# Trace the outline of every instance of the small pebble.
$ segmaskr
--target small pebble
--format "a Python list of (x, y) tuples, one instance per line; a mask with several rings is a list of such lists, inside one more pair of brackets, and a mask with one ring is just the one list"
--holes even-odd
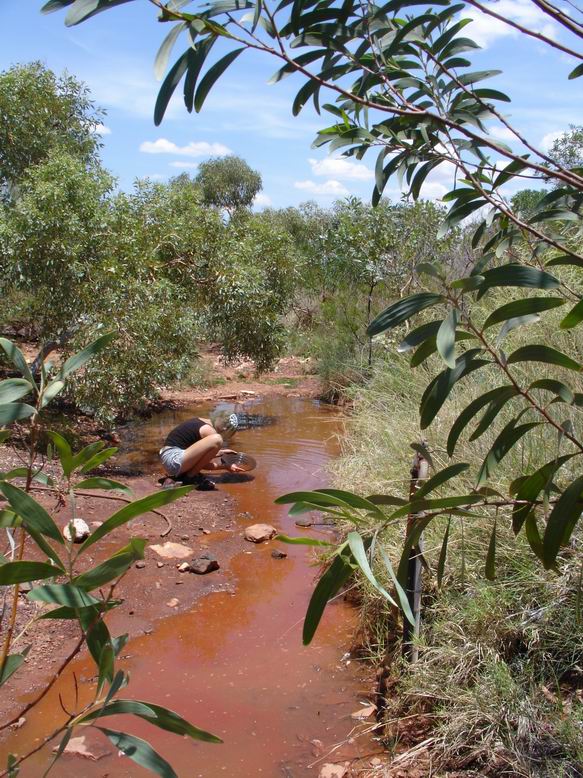
[(164, 567), (164, 563), (159, 561), (157, 563), (157, 567), (160, 568)]
[(145, 561), (141, 560), (137, 562), (136, 561), (135, 567), (138, 569), (143, 569), (147, 566), (146, 565)]

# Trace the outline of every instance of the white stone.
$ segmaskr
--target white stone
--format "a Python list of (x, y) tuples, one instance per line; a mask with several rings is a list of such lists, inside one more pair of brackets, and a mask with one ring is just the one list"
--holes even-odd
[(87, 523), (82, 518), (75, 518), (64, 527), (63, 534), (66, 540), (76, 543), (81, 543), (90, 536), (90, 529)]
[(351, 718), (357, 720), (364, 720), (368, 718), (374, 714), (376, 710), (376, 705), (369, 705), (364, 707), (363, 707), (351, 714)]
[[(99, 743), (93, 744), (89, 747), (85, 736), (71, 738), (64, 750), (64, 754), (69, 755), (73, 755), (96, 761), (112, 753), (107, 747)], [(57, 751), (58, 747), (54, 747), (53, 751)]]
[(254, 543), (261, 543), (274, 537), (277, 533), (277, 529), (270, 525), (261, 523), (248, 526), (244, 532), (245, 539)]
[(160, 545), (152, 545), (150, 548), (157, 554), (163, 558), (168, 559), (183, 559), (192, 556), (193, 552), (193, 549), (187, 546), (180, 544), (171, 542), (167, 542)]

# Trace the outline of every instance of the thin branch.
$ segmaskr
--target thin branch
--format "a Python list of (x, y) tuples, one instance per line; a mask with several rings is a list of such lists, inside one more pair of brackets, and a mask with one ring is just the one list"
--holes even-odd
[(485, 6), (477, 0), (466, 0), (467, 3), (475, 7), (484, 13), (494, 18), (530, 37), (532, 37), (575, 58), (583, 60), (583, 54), (571, 49), (556, 41), (538, 32), (532, 30), (508, 18)]
[(42, 690), (39, 695), (31, 701), (8, 721), (0, 725), (0, 731), (1, 731), (14, 724), (41, 700), (49, 692), (64, 670), (72, 660), (79, 652), (85, 640), (85, 635), (82, 635), (78, 642), (54, 673), (52, 678), (48, 684)]

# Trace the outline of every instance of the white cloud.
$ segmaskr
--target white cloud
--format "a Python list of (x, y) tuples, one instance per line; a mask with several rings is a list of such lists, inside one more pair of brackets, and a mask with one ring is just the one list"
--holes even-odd
[(146, 178), (154, 181), (161, 181), (166, 179), (168, 177), (164, 174), (156, 173), (148, 175), (147, 174)]
[(421, 191), (421, 196), (425, 199), (433, 200), (436, 199), (440, 199), (450, 190), (445, 186), (443, 184), (436, 181), (425, 181), (422, 186)]
[(340, 197), (349, 195), (349, 190), (337, 180), (331, 179), (320, 184), (310, 180), (298, 181), (294, 182), (294, 188), (305, 191), (312, 195), (328, 196), (333, 197)]
[(100, 123), (95, 126), (93, 130), (94, 133), (103, 136), (112, 134), (112, 130), (104, 124)]
[(549, 152), (554, 142), (564, 134), (565, 130), (555, 130), (557, 131), (552, 131), (544, 135), (540, 142), (541, 150), (545, 152)]
[(210, 156), (210, 155), (223, 156), (232, 152), (226, 145), (218, 143), (209, 143), (205, 141), (191, 142), (184, 146), (180, 146), (164, 138), (160, 138), (153, 142), (149, 141), (142, 142), (139, 148), (141, 152), (153, 154), (178, 154), (191, 157)]
[(516, 136), (511, 130), (504, 126), (493, 126), (490, 130), (491, 134), (496, 138), (502, 141), (509, 142), (516, 141)]
[(268, 207), (272, 205), (272, 201), (270, 197), (264, 193), (260, 192), (255, 197), (253, 203), (254, 206), (259, 208)]
[(362, 163), (350, 161), (344, 158), (338, 157), (328, 157), (320, 160), (312, 159), (308, 160), (311, 167), (313, 175), (327, 177), (332, 177), (336, 180), (371, 180), (374, 176), (373, 172)]
[(195, 162), (183, 161), (173, 161), (168, 164), (172, 167), (183, 169), (193, 169), (199, 167), (199, 163)]
[[(541, 33), (548, 37), (553, 38), (557, 37), (557, 27), (549, 21), (549, 17), (529, 0), (496, 0), (498, 1), (484, 3), (485, 7), (503, 17)], [(503, 37), (516, 37), (522, 34), (505, 23), (474, 8), (464, 9), (464, 17), (474, 19), (468, 30), (471, 38), (481, 46), (485, 48), (497, 39)]]

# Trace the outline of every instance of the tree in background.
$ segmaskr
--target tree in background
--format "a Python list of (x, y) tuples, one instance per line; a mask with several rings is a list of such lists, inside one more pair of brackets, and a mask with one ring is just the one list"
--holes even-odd
[(250, 208), (256, 196), (262, 189), (262, 182), (261, 175), (250, 167), (242, 158), (234, 155), (223, 157), (212, 158), (205, 162), (200, 163), (195, 182), (201, 189), (203, 203), (227, 211), (231, 219), (238, 209)]
[(19, 65), (0, 73), (0, 196), (5, 200), (12, 198), (15, 186), (30, 167), (40, 163), (57, 150), (67, 154), (87, 165), (98, 160), (100, 137), (96, 132), (103, 118), (103, 112), (96, 109), (90, 98), (88, 88), (68, 73), (58, 76), (38, 61), (23, 65)]

